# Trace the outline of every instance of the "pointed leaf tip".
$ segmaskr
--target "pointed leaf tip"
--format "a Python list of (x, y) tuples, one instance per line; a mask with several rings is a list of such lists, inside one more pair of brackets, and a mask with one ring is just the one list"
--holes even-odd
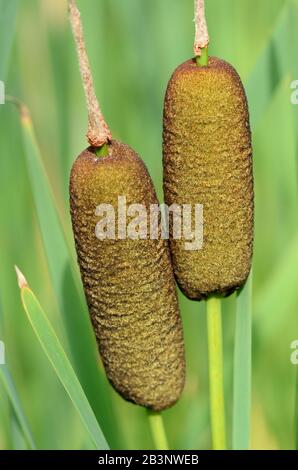
[(21, 289), (28, 286), (27, 280), (23, 274), (17, 266), (15, 266), (15, 270), (17, 275), (18, 284), (20, 289)]

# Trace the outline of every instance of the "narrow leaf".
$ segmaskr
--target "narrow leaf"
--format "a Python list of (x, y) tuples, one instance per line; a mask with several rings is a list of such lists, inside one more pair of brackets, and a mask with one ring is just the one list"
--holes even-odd
[(96, 449), (105, 450), (109, 448), (94, 414), (79, 381), (64, 350), (61, 345), (47, 317), (34, 294), (28, 286), (24, 277), (21, 272), (17, 270), (19, 286), (21, 290), (21, 297), (24, 309), (27, 315), (29, 321), (44, 351), (63, 386), (71, 399), (73, 404), (77, 410), (91, 438)]
[(0, 365), (0, 379), (8, 396), (16, 416), (20, 427), (23, 433), (27, 443), (30, 449), (35, 450), (36, 448), (28, 423), (19, 398), (12, 378), (8, 369), (7, 365)]
[(250, 108), (250, 116), (252, 127), (256, 128), (263, 115), (266, 110), (279, 83), (289, 70), (289, 58), (285, 51), (289, 50), (289, 9), (287, 3), (279, 15), (276, 25), (271, 37), (262, 53), (256, 63), (254, 68), (249, 77), (246, 86)]
[[(12, 409), (16, 417), (21, 430), (30, 449), (35, 450), (36, 448), (29, 425), (21, 404), (19, 397), (7, 364), (0, 364), (0, 379), (9, 399)], [(0, 307), (0, 339), (4, 338), (4, 323), (3, 314), (1, 306)], [(6, 356), (4, 359), (6, 360)]]
[(235, 347), (234, 356), (234, 385), (233, 408), (233, 450), (245, 450), (249, 449), (250, 437), (251, 392), (251, 363), (252, 325), (252, 275), (251, 273), (245, 285), (237, 295), (236, 322)]
[(273, 337), (279, 330), (282, 326), (285, 320), (285, 316), (280, 314), (295, 305), (298, 280), (298, 272), (297, 268), (298, 262), (298, 236), (297, 233), (293, 240), (289, 245), (281, 259), (277, 264), (270, 277), (263, 287), (261, 291), (254, 302), (254, 310), (256, 314), (256, 326), (262, 339)]

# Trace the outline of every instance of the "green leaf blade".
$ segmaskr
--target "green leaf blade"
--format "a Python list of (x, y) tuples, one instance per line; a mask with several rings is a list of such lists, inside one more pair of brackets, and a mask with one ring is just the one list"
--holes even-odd
[(0, 382), (1, 380), (5, 389), (14, 411), (21, 429), (28, 445), (31, 450), (35, 450), (36, 446), (24, 412), (18, 395), (12, 378), (7, 365), (0, 365)]
[(39, 341), (41, 346), (50, 362), (53, 368), (79, 414), (93, 442), (96, 449), (103, 450), (109, 449), (108, 445), (85, 394), (68, 358), (57, 337), (46, 315), (34, 294), (27, 285), (21, 288), (22, 302), (29, 321)]
[(251, 405), (251, 358), (252, 336), (252, 275), (251, 273), (245, 285), (237, 295), (236, 320), (235, 348), (234, 355), (234, 368), (233, 419), (233, 450), (245, 450), (249, 449), (250, 441), (250, 427)]
[[(20, 399), (15, 385), (8, 366), (5, 362), (4, 364), (0, 364), (0, 382), (2, 382), (3, 387), (6, 392), (8, 398), (16, 418), (16, 420), (24, 437), (29, 449), (34, 450), (36, 449), (36, 445), (33, 438), (31, 430), (29, 425)], [(3, 312), (0, 304), (0, 339), (4, 338), (5, 334)], [(6, 357), (5, 360), (6, 363)]]

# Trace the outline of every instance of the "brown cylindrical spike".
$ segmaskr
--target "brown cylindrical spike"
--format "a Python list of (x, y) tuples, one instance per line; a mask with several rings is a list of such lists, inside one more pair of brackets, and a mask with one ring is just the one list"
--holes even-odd
[(141, 204), (145, 206), (149, 218), (149, 205), (158, 203), (151, 179), (142, 161), (132, 149), (125, 145), (113, 140), (109, 146), (108, 155), (98, 158), (91, 149), (85, 150), (77, 159), (72, 168), (70, 185), (71, 213), (77, 253), (85, 292), (94, 329), (107, 375), (114, 388), (126, 399), (140, 405), (156, 410), (167, 408), (177, 401), (183, 388), (185, 372), (183, 334), (174, 279), (167, 242), (160, 237), (160, 227), (158, 239), (150, 239), (149, 235), (144, 239), (134, 240), (127, 238), (122, 240), (117, 231), (118, 217), (116, 210), (116, 238), (100, 240), (94, 235), (98, 219), (95, 208), (101, 204), (109, 204), (114, 208), (118, 208), (118, 196), (125, 196), (127, 207), (131, 204)]
[(211, 57), (208, 66), (197, 66), (196, 60), (190, 60), (180, 66), (174, 73), (167, 88), (164, 111), (163, 151), (165, 200), (167, 204), (203, 204), (203, 245), (201, 249), (193, 251), (185, 251), (185, 240), (170, 239), (171, 254), (176, 278), (183, 292), (192, 299), (200, 300), (213, 295), (226, 296), (244, 284), (248, 276), (251, 266), (253, 239), (253, 184), (251, 136), (247, 103), (244, 88), (238, 75), (232, 66), (222, 60)]

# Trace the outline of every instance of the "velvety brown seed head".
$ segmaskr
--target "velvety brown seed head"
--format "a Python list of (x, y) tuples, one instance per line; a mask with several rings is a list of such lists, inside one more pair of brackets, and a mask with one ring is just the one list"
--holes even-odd
[[(169, 83), (165, 98), (163, 143), (164, 183), (165, 200), (167, 204), (203, 204), (203, 248), (196, 251), (185, 251), (185, 239), (169, 241), (176, 278), (183, 292), (190, 298), (200, 300), (212, 295), (228, 295), (241, 286), (247, 278), (251, 267), (253, 236), (253, 186), (251, 138), (248, 109), (244, 88), (238, 75), (232, 66), (221, 60), (211, 56), (208, 67), (198, 67), (194, 60), (190, 60), (180, 66), (174, 73)], [(194, 229), (194, 215), (192, 221)]]
[[(119, 239), (117, 232), (118, 216), (117, 218), (118, 196), (125, 196), (127, 207), (131, 204), (144, 204), (149, 215), (149, 204), (157, 204), (157, 200), (151, 179), (142, 161), (131, 148), (113, 140), (109, 146), (109, 155), (99, 158), (89, 149), (83, 152), (74, 163), (71, 174), (70, 189), (71, 213), (77, 253), (84, 287), (92, 322), (107, 375), (114, 388), (126, 399), (140, 405), (157, 410), (167, 408), (176, 402), (183, 390), (185, 370), (183, 334), (174, 279), (167, 242), (160, 239), (152, 240), (148, 237), (142, 240)], [(115, 208), (116, 220), (116, 239), (99, 240), (95, 235), (95, 228), (100, 218), (95, 213), (96, 207), (101, 204), (110, 204)]]

